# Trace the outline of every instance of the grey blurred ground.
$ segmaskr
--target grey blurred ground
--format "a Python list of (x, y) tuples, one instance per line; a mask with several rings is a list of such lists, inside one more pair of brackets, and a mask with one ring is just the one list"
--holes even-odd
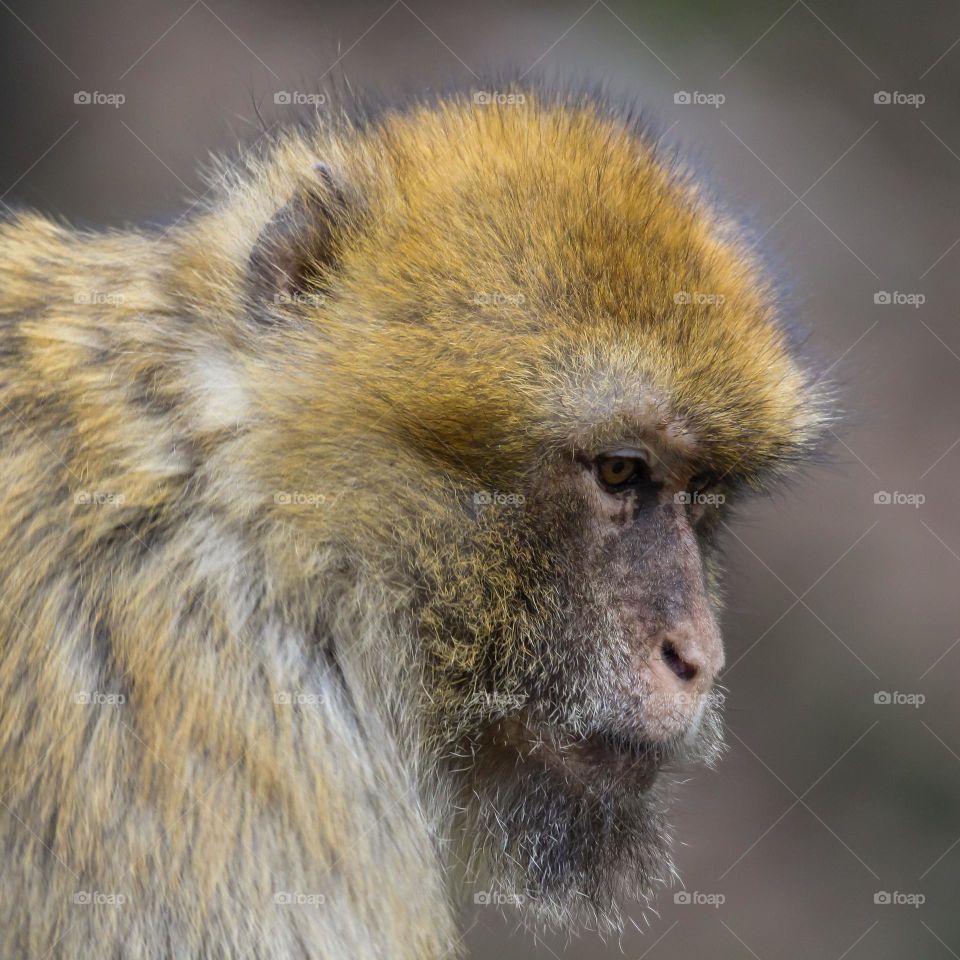
[[(647, 932), (626, 935), (619, 947), (628, 958), (943, 958), (960, 955), (960, 729), (957, 699), (960, 676), (960, 331), (957, 326), (960, 256), (960, 7), (945, 3), (816, 3), (596, 2), (350, 2), (34, 2), (0, 1), (0, 115), (5, 133), (0, 168), (2, 198), (94, 226), (168, 220), (204, 189), (195, 171), (207, 153), (256, 136), (251, 105), (256, 98), (270, 121), (283, 116), (273, 93), (306, 89), (343, 74), (356, 85), (395, 92), (507, 64), (603, 80), (639, 98), (711, 170), (716, 187), (749, 213), (773, 256), (787, 266), (799, 314), (814, 327), (814, 342), (844, 381), (857, 417), (836, 445), (837, 466), (816, 471), (797, 492), (752, 509), (731, 538), (731, 605), (727, 621), (730, 754), (717, 772), (696, 774), (677, 805), (680, 868), (689, 890), (726, 897), (721, 907), (676, 904), (668, 893)], [(483, 907), (466, 919), (472, 958), (617, 957), (618, 946), (590, 939), (533, 941)], [(74, 104), (76, 91), (123, 92), (122, 108)], [(674, 104), (676, 91), (725, 94), (722, 107)], [(877, 91), (925, 94), (922, 106), (873, 103)], [(874, 504), (879, 491), (925, 495), (923, 506)], [(874, 703), (879, 691), (925, 695), (921, 707)], [(878, 291), (924, 295), (922, 306), (874, 304)], [(880, 891), (924, 895), (921, 907), (873, 902)]]

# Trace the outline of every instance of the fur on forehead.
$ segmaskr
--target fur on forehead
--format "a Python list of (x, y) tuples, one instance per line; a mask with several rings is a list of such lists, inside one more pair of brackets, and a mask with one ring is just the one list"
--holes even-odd
[(552, 434), (546, 446), (586, 453), (633, 446), (646, 447), (663, 463), (737, 472), (746, 478), (775, 472), (817, 432), (818, 408), (804, 393), (805, 375), (788, 352), (777, 344), (775, 330), (769, 330), (763, 364), (750, 356), (759, 344), (728, 330), (725, 346), (712, 341), (709, 330), (684, 349), (672, 349), (659, 328), (611, 331), (601, 338), (595, 330), (587, 339), (565, 336), (550, 337), (533, 373), (524, 378), (520, 390), (539, 424)]
[[(803, 367), (794, 361), (779, 322), (777, 300), (757, 258), (729, 220), (716, 211), (671, 156), (636, 123), (589, 96), (574, 98), (525, 87), (523, 99), (482, 105), (463, 95), (386, 111), (370, 122), (332, 121), (318, 129), (289, 132), (265, 158), (252, 158), (230, 179), (215, 234), (198, 222), (180, 249), (181, 266), (223, 255), (222, 270), (182, 270), (190, 299), (217, 304), (236, 295), (230, 274), (247, 268), (250, 250), (272, 213), (305, 183), (315, 182), (318, 162), (358, 205), (349, 221), (335, 210), (331, 230), (337, 241), (336, 264), (324, 273), (324, 296), (273, 331), (299, 357), (306, 402), (329, 414), (350, 403), (352, 414), (476, 466), (494, 448), (499, 462), (526, 460), (532, 446), (568, 444), (585, 434), (653, 433), (690, 455), (708, 455), (724, 469), (756, 450), (758, 460), (795, 457), (822, 432), (822, 412)], [(259, 355), (264, 332), (258, 329), (248, 338)]]
[(559, 443), (584, 452), (593, 452), (605, 448), (637, 446), (650, 448), (663, 460), (695, 460), (699, 451), (697, 432), (686, 417), (676, 409), (667, 390), (657, 385), (654, 380), (638, 377), (636, 370), (619, 370), (614, 362), (588, 363), (582, 359), (574, 368), (560, 369), (553, 401), (553, 424)]

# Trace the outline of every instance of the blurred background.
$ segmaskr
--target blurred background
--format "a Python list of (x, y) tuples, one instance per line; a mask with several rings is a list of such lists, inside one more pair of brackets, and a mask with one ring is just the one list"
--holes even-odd
[(256, 103), (268, 124), (285, 119), (281, 93), (313, 92), (333, 82), (392, 93), (476, 77), (498, 67), (599, 81), (641, 102), (706, 171), (714, 188), (745, 214), (792, 288), (792, 302), (854, 413), (834, 443), (834, 465), (815, 469), (796, 491), (750, 509), (729, 537), (731, 568), (727, 671), (729, 755), (716, 772), (695, 772), (677, 800), (678, 864), (691, 902), (665, 892), (656, 915), (617, 941), (534, 939), (492, 907), (472, 907), (463, 923), (473, 960), (566, 957), (693, 958), (934, 958), (960, 955), (960, 475), (960, 103), (960, 7), (952, 3), (782, 1), (715, 4), (702, 0), (449, 3), (433, 0), (321, 3), (305, 0), (88, 0), (0, 0), (0, 117), (6, 133), (0, 163), (0, 199), (93, 227), (169, 222), (205, 192), (197, 170), (208, 155), (257, 138)]

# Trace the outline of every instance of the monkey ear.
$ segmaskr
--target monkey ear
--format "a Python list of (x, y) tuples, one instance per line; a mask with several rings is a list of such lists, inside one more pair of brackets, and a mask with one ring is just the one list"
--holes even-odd
[(278, 320), (277, 306), (293, 303), (311, 296), (322, 296), (328, 287), (329, 276), (338, 264), (342, 234), (347, 224), (351, 207), (346, 189), (335, 177), (326, 164), (318, 163), (313, 168), (313, 178), (300, 186), (292, 197), (275, 213), (258, 235), (248, 261), (247, 274), (247, 295), (251, 310), (258, 323), (273, 324)]

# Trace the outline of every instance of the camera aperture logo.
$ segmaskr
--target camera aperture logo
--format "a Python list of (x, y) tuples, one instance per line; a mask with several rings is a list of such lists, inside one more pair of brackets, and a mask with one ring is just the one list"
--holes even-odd
[(873, 701), (875, 705), (909, 706), (917, 709), (923, 705), (926, 701), (926, 696), (921, 693), (906, 693), (898, 691), (879, 691), (874, 694)]
[(682, 491), (674, 494), (674, 502), (682, 505), (705, 506), (721, 506), (725, 503), (726, 499), (725, 495), (721, 493), (710, 493), (702, 491)]
[(678, 305), (722, 305), (727, 298), (722, 294), (697, 291), (678, 291), (674, 296), (674, 303)]
[(907, 306), (917, 309), (923, 305), (926, 301), (925, 294), (917, 292), (912, 293), (897, 291), (876, 291), (873, 296), (874, 305)]
[(86, 706), (123, 706), (126, 702), (126, 695), (121, 693), (107, 693), (99, 691), (83, 691), (75, 693), (73, 699), (76, 704)]
[(113, 492), (105, 491), (79, 491), (73, 496), (74, 504), (80, 506), (119, 506), (123, 505), (126, 499), (125, 495)]
[(524, 495), (515, 493), (505, 493), (498, 491), (479, 491), (473, 494), (473, 505), (481, 506), (521, 507), (526, 503), (526, 499)]
[(273, 894), (273, 901), (276, 905), (283, 906), (316, 907), (323, 906), (326, 902), (326, 895), (319, 893), (305, 893), (294, 891), (279, 891)]
[(476, 291), (471, 299), (474, 304), (482, 306), (492, 306), (496, 307), (505, 306), (519, 307), (524, 305), (526, 301), (526, 297), (522, 292), (510, 293), (499, 291), (490, 292), (482, 291)]
[(873, 100), (874, 104), (881, 105), (910, 106), (916, 109), (925, 103), (926, 99), (925, 95), (921, 93), (909, 93), (898, 91), (878, 91), (874, 93)]
[(522, 894), (489, 890), (491, 891), (479, 891), (474, 894), (474, 904), (482, 906), (520, 906), (524, 901), (526, 897)]
[(696, 891), (678, 891), (674, 893), (674, 903), (678, 905), (706, 906), (717, 909), (725, 903), (726, 899), (725, 895), (721, 893), (711, 893)]
[(274, 694), (274, 701), (275, 705), (304, 706), (316, 707), (326, 703), (325, 699), (322, 694), (314, 693), (291, 691), (284, 691)]
[(875, 905), (898, 906), (909, 906), (917, 909), (924, 904), (926, 899), (924, 894), (920, 893), (908, 893), (897, 891), (890, 892), (886, 891), (879, 891), (874, 893), (873, 901)]
[(292, 305), (322, 307), (327, 303), (327, 296), (323, 294), (294, 291), (292, 292), (278, 292), (273, 295), (273, 301), (274, 305)]
[(521, 105), (526, 102), (526, 95), (522, 93), (509, 93), (494, 91), (474, 91), (472, 97), (474, 105), (487, 106), (491, 105), (504, 106)]
[(879, 491), (874, 493), (873, 499), (874, 505), (895, 506), (910, 506), (918, 510), (926, 501), (925, 495), (921, 493), (911, 493), (896, 491)]
[(78, 91), (74, 93), (73, 99), (74, 105), (95, 106), (111, 106), (116, 109), (123, 105), (127, 99), (123, 93), (108, 93), (97, 91)]
[(322, 106), (326, 104), (327, 100), (326, 94), (320, 93), (307, 93), (299, 91), (278, 91), (274, 93), (273, 101), (275, 105), (304, 106), (302, 105), (318, 106)]
[(86, 292), (79, 292), (75, 294), (73, 300), (74, 304), (81, 306), (85, 305), (90, 306), (111, 306), (122, 305), (126, 299), (125, 295), (121, 293), (94, 290)]
[(73, 894), (73, 904), (81, 906), (108, 906), (116, 908), (124, 905), (127, 899), (126, 895), (120, 893), (95, 891), (79, 891)]
[(295, 491), (279, 491), (274, 494), (273, 500), (276, 505), (283, 506), (304, 506), (318, 508), (326, 504), (327, 498), (325, 494), (316, 492), (310, 493)]
[(673, 96), (673, 102), (678, 105), (690, 105), (709, 106), (717, 109), (725, 103), (726, 99), (725, 94), (718, 92), (686, 91), (676, 91)]

